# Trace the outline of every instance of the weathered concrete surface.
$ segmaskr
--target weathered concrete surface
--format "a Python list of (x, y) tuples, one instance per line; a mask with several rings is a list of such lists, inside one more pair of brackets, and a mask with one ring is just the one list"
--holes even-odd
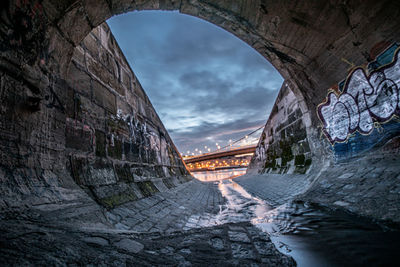
[(310, 176), (298, 174), (289, 174), (285, 175), (273, 174), (246, 174), (246, 175), (235, 178), (234, 181), (242, 186), (248, 192), (254, 196), (267, 201), (267, 203), (275, 207), (279, 206), (292, 200), (297, 196), (305, 191), (311, 184), (314, 179), (313, 175)]
[(211, 183), (204, 183), (194, 180), (170, 190), (155, 195), (151, 197), (128, 203), (106, 212), (106, 216), (109, 222), (114, 225), (117, 229), (127, 230), (127, 229), (139, 232), (169, 232), (177, 230), (187, 230), (193, 228), (198, 228), (215, 224), (209, 221), (218, 214), (225, 201), (221, 195), (216, 185)]
[[(3, 265), (81, 265), (91, 264), (109, 266), (126, 266), (137, 265), (144, 266), (177, 265), (181, 266), (221, 264), (225, 266), (295, 266), (293, 259), (278, 252), (267, 235), (249, 223), (250, 217), (245, 214), (239, 218), (234, 218), (219, 190), (217, 184), (190, 181), (163, 193), (158, 193), (147, 198), (125, 204), (111, 210), (99, 209), (98, 205), (92, 201), (82, 205), (75, 203), (42, 205), (26, 211), (17, 210), (0, 212), (1, 225), (0, 252)], [(226, 214), (220, 213), (225, 210)]]
[(343, 162), (334, 165), (334, 167), (327, 165), (321, 168), (319, 173), (312, 172), (306, 175), (298, 174), (288, 174), (284, 175), (276, 174), (248, 174), (241, 177), (235, 178), (235, 181), (245, 188), (249, 192), (265, 200), (272, 205), (277, 206), (294, 199), (310, 202), (336, 209), (343, 209), (356, 214), (371, 218), (378, 221), (385, 221), (391, 223), (400, 224), (399, 200), (400, 202), (400, 189), (399, 185), (400, 179), (399, 167), (400, 159), (397, 154), (382, 154), (365, 156), (348, 162)]
[(400, 223), (400, 214), (399, 210), (400, 196), (400, 189), (399, 185), (400, 179), (399, 167), (400, 162), (400, 158), (397, 154), (384, 156), (380, 155), (371, 155), (356, 160), (335, 165), (335, 168), (326, 168), (317, 178), (309, 189), (302, 195), (298, 197), (303, 200), (314, 202), (331, 207), (344, 209), (354, 213), (369, 217), (378, 220)]

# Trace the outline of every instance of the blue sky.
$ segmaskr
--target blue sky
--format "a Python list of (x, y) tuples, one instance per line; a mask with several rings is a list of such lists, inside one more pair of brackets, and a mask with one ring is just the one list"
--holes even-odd
[(234, 140), (265, 124), (283, 80), (273, 66), (252, 48), (229, 32), (203, 20), (176, 12), (164, 11), (139, 11), (113, 17), (107, 21), (114, 35), (132, 68), (145, 90), (178, 149), (186, 154), (188, 150), (192, 152), (197, 148), (201, 150), (205, 146), (215, 148), (215, 143), (226, 145), (229, 139)]

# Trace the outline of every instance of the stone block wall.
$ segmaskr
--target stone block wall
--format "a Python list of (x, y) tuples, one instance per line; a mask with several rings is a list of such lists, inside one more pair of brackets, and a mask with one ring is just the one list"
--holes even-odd
[[(0, 208), (21, 207), (68, 201), (88, 201), (92, 199), (109, 208), (156, 193), (188, 181), (191, 178), (172, 141), (140, 84), (125, 58), (105, 22), (96, 28), (74, 49), (70, 63), (67, 74), (65, 80), (57, 75), (46, 74), (45, 70), (29, 65), (25, 58), (19, 58), (12, 54), (3, 53), (0, 62), (0, 183)], [(24, 39), (24, 46), (29, 46), (30, 42), (37, 42)]]
[(24, 66), (26, 73), (22, 75), (16, 67), (16, 62), (2, 58), (0, 70), (0, 137), (0, 209), (16, 208), (21, 209), (32, 206), (63, 201), (84, 200), (88, 197), (77, 187), (70, 175), (70, 171), (66, 167), (67, 159), (65, 153), (66, 142), (70, 142), (66, 137), (66, 109), (63, 102), (67, 97), (66, 82), (60, 79), (54, 78), (50, 79), (37, 70), (21, 61), (18, 63)]
[(68, 157), (74, 180), (91, 194), (100, 203), (110, 207), (151, 195), (159, 191), (152, 181), (160, 180), (169, 185), (177, 185), (170, 181), (173, 177), (180, 177), (174, 181), (185, 182), (189, 179), (189, 175), (173, 143), (153, 107), (115, 40), (107, 24), (103, 23), (92, 31), (75, 49), (69, 69), (67, 79), (69, 90), (67, 102), (66, 134), (66, 153)]
[[(326, 96), (314, 109), (308, 110), (309, 105), (304, 100), (290, 80), (286, 80), (283, 85), (261, 137), (258, 147), (249, 168), (249, 173), (306, 173), (313, 162), (318, 162), (317, 166), (331, 165), (357, 159), (375, 151), (393, 153), (397, 153), (398, 139), (400, 132), (399, 118), (400, 114), (399, 98), (400, 92), (400, 49), (398, 43), (379, 42), (370, 51), (369, 60), (360, 66), (353, 66), (345, 77), (326, 90)], [(385, 146), (385, 150), (380, 149)]]
[(303, 99), (295, 94), (291, 88), (290, 82), (287, 79), (282, 86), (260, 139), (255, 153), (251, 161), (247, 173), (306, 173), (309, 169), (313, 160), (310, 144), (311, 120), (306, 106)]

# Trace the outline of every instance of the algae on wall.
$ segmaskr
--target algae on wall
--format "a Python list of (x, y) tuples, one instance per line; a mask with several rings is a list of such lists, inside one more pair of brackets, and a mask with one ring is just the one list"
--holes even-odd
[(301, 99), (298, 99), (293, 93), (285, 81), (284, 82), (273, 108), (267, 123), (262, 134), (255, 153), (251, 161), (248, 172), (255, 171), (261, 173), (306, 173), (312, 162), (310, 145), (308, 139), (306, 126), (304, 120), (305, 113), (303, 105), (300, 105)]

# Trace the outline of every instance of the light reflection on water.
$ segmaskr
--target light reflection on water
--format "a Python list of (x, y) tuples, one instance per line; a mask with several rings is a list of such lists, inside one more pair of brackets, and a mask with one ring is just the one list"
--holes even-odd
[(218, 183), (218, 188), (227, 201), (225, 205), (217, 216), (219, 223), (249, 221), (263, 231), (268, 233), (278, 250), (293, 257), (299, 266), (363, 266), (367, 265), (380, 266), (396, 266), (398, 255), (400, 251), (400, 231), (383, 231), (381, 227), (360, 218), (344, 213), (325, 210), (319, 207), (300, 202), (290, 202), (276, 208), (271, 207), (263, 200), (252, 196), (238, 184), (231, 180), (223, 180)]
[(293, 236), (286, 236), (294, 227), (290, 216), (289, 207), (285, 206), (274, 208), (261, 199), (252, 196), (241, 186), (231, 180), (219, 181), (218, 187), (221, 193), (227, 201), (225, 206), (219, 214), (218, 222), (221, 223), (245, 221), (249, 221), (259, 229), (269, 234), (272, 241), (277, 249), (282, 253), (292, 256), (295, 260), (298, 266), (330, 266), (327, 261), (324, 261), (321, 256), (308, 250), (306, 245), (299, 240), (293, 239)]
[(201, 181), (217, 181), (221, 180), (235, 177), (243, 175), (246, 173), (246, 168), (240, 168), (236, 169), (229, 169), (212, 171), (196, 172), (192, 172), (191, 174), (197, 179)]

